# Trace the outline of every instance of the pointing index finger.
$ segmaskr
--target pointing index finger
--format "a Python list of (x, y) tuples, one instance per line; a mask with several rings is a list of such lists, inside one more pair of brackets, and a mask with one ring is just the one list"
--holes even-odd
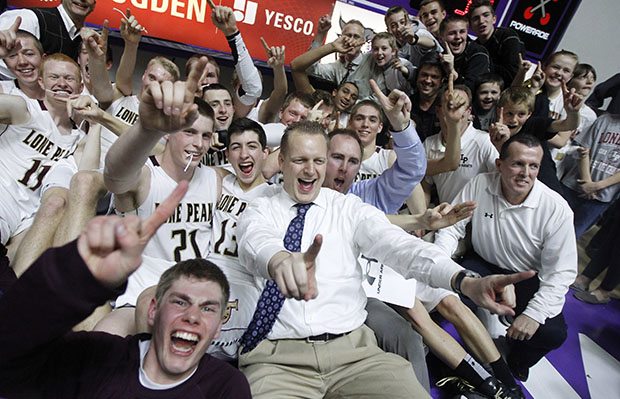
[(209, 6), (212, 10), (215, 9), (216, 6), (215, 5), (212, 0), (207, 0)]
[(503, 107), (499, 107), (497, 108), (498, 118), (498, 123), (503, 124)]
[(323, 104), (323, 100), (320, 100), (320, 101), (316, 103), (312, 109), (312, 111), (315, 111), (319, 109)]
[(176, 209), (178, 205), (185, 195), (188, 189), (188, 181), (181, 181), (169, 196), (156, 208), (154, 213), (145, 220), (142, 225), (142, 237), (148, 241), (155, 233), (160, 226), (170, 217)]
[(263, 46), (268, 55), (272, 53), (271, 52), (270, 48), (262, 36), (260, 39)]
[(450, 72), (448, 79), (448, 91), (451, 95), (454, 91), (454, 75), (451, 73)]
[(305, 253), (304, 252), (303, 258), (306, 263), (313, 263), (318, 255), (322, 245), (322, 242), (323, 238), (321, 234), (317, 234), (314, 239), (314, 240), (312, 244)]
[(126, 16), (128, 20), (131, 16), (131, 12), (130, 8), (127, 8), (126, 11)]
[(103, 31), (102, 29), (101, 39), (106, 46), (107, 46), (108, 37), (109, 29), (109, 21), (106, 19), (105, 18), (103, 25)]
[(377, 84), (374, 80), (375, 79), (370, 79), (370, 84), (373, 91), (377, 98), (380, 102), (383, 107), (385, 108), (387, 104), (387, 96), (382, 92)]
[(195, 93), (199, 85), (199, 82), (205, 67), (207, 63), (207, 58), (203, 56), (199, 58), (198, 62), (196, 62), (191, 66), (190, 71), (187, 78), (186, 85), (185, 102), (188, 103), (192, 101)]
[(11, 31), (15, 33), (17, 32), (22, 21), (22, 19), (19, 15), (15, 20), (14, 22), (9, 29)]

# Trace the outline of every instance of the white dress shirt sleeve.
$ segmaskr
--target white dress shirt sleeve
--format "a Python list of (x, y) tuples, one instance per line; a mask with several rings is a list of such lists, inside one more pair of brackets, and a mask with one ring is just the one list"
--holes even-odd
[(451, 284), (452, 276), (463, 268), (454, 262), (434, 245), (404, 232), (401, 228), (392, 225), (381, 211), (364, 203), (357, 213), (358, 221), (354, 236), (354, 240), (365, 256), (375, 258), (384, 264), (390, 265), (394, 270), (408, 279), (413, 278), (434, 287), (452, 290)]
[(523, 313), (530, 317), (539, 323), (544, 324), (546, 319), (557, 316), (562, 310), (569, 285), (574, 281), (577, 275), (577, 250), (573, 224), (573, 216), (570, 211), (560, 212), (556, 211), (546, 225), (550, 227), (546, 233), (540, 260), (541, 266), (538, 275), (540, 285), (538, 290), (529, 302)]

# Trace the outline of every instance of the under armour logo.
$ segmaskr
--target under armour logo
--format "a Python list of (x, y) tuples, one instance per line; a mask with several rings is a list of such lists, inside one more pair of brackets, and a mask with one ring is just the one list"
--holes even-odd
[(493, 214), (492, 213), (490, 214), (485, 212), (484, 217), (488, 217), (492, 219), (493, 218)]

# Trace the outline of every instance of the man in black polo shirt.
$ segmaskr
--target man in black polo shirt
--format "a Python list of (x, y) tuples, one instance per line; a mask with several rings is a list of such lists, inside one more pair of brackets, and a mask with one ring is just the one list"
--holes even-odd
[(487, 0), (478, 0), (472, 4), (468, 13), (470, 27), (478, 37), (475, 42), (484, 46), (489, 54), (491, 72), (498, 74), (503, 78), (506, 86), (510, 85), (518, 71), (520, 63), (519, 54), (524, 54), (524, 45), (515, 31), (506, 27), (493, 27), (496, 22), (496, 17), (491, 3)]
[(445, 43), (445, 53), (441, 55), (446, 71), (454, 75), (454, 84), (466, 84), (474, 93), (476, 77), (489, 72), (489, 55), (485, 48), (481, 45), (471, 40), (468, 36), (468, 21), (466, 17), (458, 15), (450, 15), (443, 20), (440, 27), (440, 34)]

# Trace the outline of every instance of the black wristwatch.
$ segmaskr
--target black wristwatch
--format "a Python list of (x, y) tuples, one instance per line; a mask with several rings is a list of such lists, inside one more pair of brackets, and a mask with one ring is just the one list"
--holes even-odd
[(453, 285), (453, 289), (457, 294), (462, 295), (461, 286), (462, 282), (465, 277), (477, 278), (481, 278), (480, 274), (470, 270), (466, 269), (459, 271), (455, 278)]

